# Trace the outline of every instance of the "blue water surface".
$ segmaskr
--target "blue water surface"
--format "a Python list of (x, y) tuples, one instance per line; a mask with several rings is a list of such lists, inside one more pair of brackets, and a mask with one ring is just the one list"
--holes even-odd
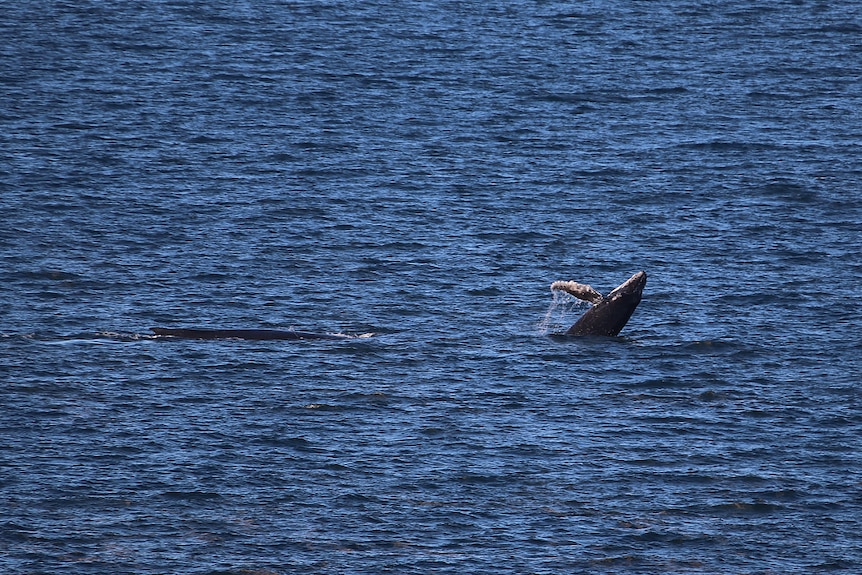
[[(862, 560), (862, 358), (859, 286), (862, 281), (862, 4), (779, 1), (538, 2), (228, 1), (46, 2), (4, 3), (0, 27), (0, 454), (0, 570), (9, 574), (568, 573), (855, 573)], [(557, 338), (587, 307), (549, 292), (553, 280), (578, 280), (606, 293), (641, 269), (650, 274), (642, 303), (619, 338)], [(295, 329), (362, 336), (336, 341), (202, 341), (153, 338), (151, 326)]]

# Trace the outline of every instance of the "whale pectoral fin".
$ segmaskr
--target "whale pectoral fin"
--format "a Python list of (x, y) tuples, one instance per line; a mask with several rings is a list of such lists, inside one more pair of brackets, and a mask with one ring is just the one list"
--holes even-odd
[(600, 303), (604, 298), (602, 295), (589, 285), (585, 284), (581, 284), (573, 281), (556, 281), (551, 284), (551, 291), (563, 291), (579, 299), (595, 304)]

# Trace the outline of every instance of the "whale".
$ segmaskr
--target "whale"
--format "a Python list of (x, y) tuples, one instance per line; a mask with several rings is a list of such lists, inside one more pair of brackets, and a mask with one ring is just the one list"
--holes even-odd
[(551, 284), (551, 291), (563, 291), (577, 298), (592, 304), (591, 308), (586, 312), (564, 334), (568, 336), (605, 336), (614, 337), (618, 335), (626, 325), (640, 302), (647, 280), (647, 274), (643, 271), (639, 271), (604, 297), (591, 286), (571, 281), (556, 281)]
[(205, 340), (219, 339), (264, 340), (332, 340), (345, 339), (351, 337), (346, 335), (319, 333), (291, 330), (259, 329), (212, 329), (190, 328), (170, 328), (152, 327), (151, 330), (155, 336)]

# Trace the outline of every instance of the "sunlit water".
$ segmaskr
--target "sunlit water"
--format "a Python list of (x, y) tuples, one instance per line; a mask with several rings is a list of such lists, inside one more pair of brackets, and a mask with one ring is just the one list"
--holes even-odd
[[(138, 4), (33, 2), (6, 5), (0, 24), (0, 255), (0, 374), (0, 566), (4, 573), (853, 573), (862, 561), (860, 469), (860, 294), (862, 237), (860, 182), (862, 11), (855, 3), (636, 2), (632, 3), (323, 2), (197, 3), (162, 0)], [(643, 300), (620, 338), (559, 338), (588, 305), (554, 298), (548, 287), (555, 280), (586, 282), (605, 294), (642, 268), (650, 274)], [(375, 336), (341, 341), (185, 341), (150, 337), (151, 326), (294, 329)]]

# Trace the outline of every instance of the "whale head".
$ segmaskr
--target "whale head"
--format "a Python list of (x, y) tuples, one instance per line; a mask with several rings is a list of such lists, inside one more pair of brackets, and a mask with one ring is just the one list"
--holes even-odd
[(567, 331), (567, 335), (586, 335), (617, 336), (625, 326), (641, 300), (648, 276), (644, 271), (640, 271), (616, 288), (598, 303), (591, 308)]
[(647, 274), (643, 271), (639, 271), (632, 276), (622, 284), (613, 290), (605, 299), (607, 300), (615, 298), (623, 297), (627, 298), (636, 297), (639, 302), (646, 284), (647, 278)]

